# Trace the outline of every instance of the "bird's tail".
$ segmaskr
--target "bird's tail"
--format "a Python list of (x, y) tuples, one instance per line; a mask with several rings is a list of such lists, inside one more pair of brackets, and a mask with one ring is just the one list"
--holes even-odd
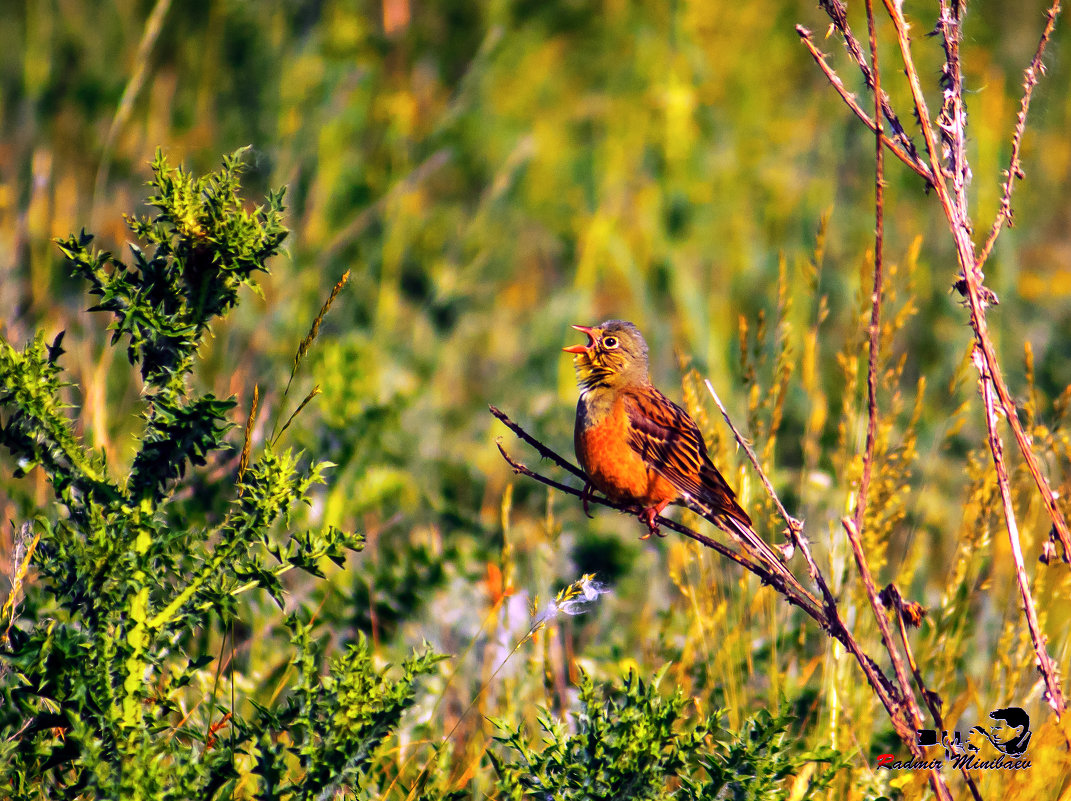
[(718, 472), (710, 464), (710, 469), (723, 491), (715, 494), (708, 494), (701, 499), (687, 493), (683, 496), (682, 501), (703, 517), (729, 534), (751, 555), (756, 557), (766, 570), (779, 576), (786, 586), (790, 586), (803, 596), (811, 600), (817, 608), (821, 605), (812, 593), (808, 592), (784, 563), (784, 559), (764, 540), (755, 532), (750, 518), (736, 500), (735, 495)]
[(801, 584), (795, 576), (784, 563), (783, 558), (777, 554), (773, 548), (755, 532), (753, 528), (736, 517), (731, 515), (723, 515), (720, 519), (721, 527), (742, 544), (746, 550), (754, 552), (761, 555), (761, 561), (766, 569), (777, 574), (788, 584), (807, 597), (811, 598), (817, 605), (817, 600)]

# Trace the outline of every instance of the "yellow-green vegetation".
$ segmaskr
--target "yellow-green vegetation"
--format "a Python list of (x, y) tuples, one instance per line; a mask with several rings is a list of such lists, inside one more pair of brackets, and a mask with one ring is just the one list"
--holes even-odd
[[(793, 30), (805, 24), (865, 107), (866, 91), (819, 7), (804, 3), (672, 2), (243, 2), (24, 2), (0, 14), (0, 428), (0, 798), (200, 797), (539, 798), (918, 798), (933, 795), (925, 772), (878, 768), (880, 754), (911, 758), (856, 663), (809, 619), (739, 567), (677, 535), (640, 543), (641, 523), (603, 509), (587, 520), (577, 501), (510, 472), (494, 444), (562, 481), (486, 412), (494, 403), (560, 453), (570, 455), (575, 396), (568, 324), (632, 319), (651, 343), (653, 378), (699, 422), (712, 455), (768, 542), (782, 542), (784, 526), (702, 385), (710, 378), (804, 532), (856, 639), (892, 675), (843, 527), (862, 475), (873, 240), (873, 138), (830, 88)], [(981, 798), (1071, 798), (1070, 721), (1059, 726), (1045, 699), (1019, 597), (960, 295), (951, 236), (922, 178), (887, 157), (886, 234), (875, 466), (861, 537), (879, 588), (891, 582), (929, 612), (909, 643), (950, 733), (990, 725), (989, 711), (1019, 705), (1031, 715), (1030, 770), (975, 772)], [(1071, 291), (1066, 216), (1071, 204), (1071, 27), (1058, 24), (1027, 125), (1014, 219), (986, 266), (990, 332), (1024, 424), (1065, 515), (1071, 508)], [(962, 49), (969, 115), (970, 203), (982, 237), (999, 205), (1024, 68), (1034, 53), (1048, 3), (971, 2)], [(1059, 559), (1038, 563), (1051, 523), (1012, 438), (1005, 436), (1015, 511), (1039, 619), (1058, 668), (1071, 664), (1071, 570)], [(940, 106), (937, 3), (909, 2), (916, 58), (932, 110)], [(890, 65), (881, 81), (913, 135), (907, 82)], [(93, 247), (140, 271), (128, 282)], [(895, 46), (884, 17), (878, 33), (888, 66)], [(970, 797), (958, 771), (944, 768), (955, 797)], [(717, 532), (687, 512), (672, 513), (713, 537)], [(851, 4), (852, 26), (866, 34), (861, 4)], [(788, 564), (806, 581), (799, 553)]]

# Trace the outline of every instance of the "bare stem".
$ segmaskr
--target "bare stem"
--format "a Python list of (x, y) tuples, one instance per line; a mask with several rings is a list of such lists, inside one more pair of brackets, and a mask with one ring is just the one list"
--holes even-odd
[[(976, 260), (965, 208), (961, 211), (952, 200), (946, 185), (930, 117), (910, 51), (907, 24), (897, 0), (883, 0), (893, 22), (920, 125), (925, 137), (931, 168), (936, 178), (934, 186), (955, 242), (960, 272), (970, 311), (971, 324), (975, 334), (976, 344), (984, 359), (975, 363), (992, 384), (998, 400), (1052, 522), (1054, 532), (1062, 542), (1064, 562), (1071, 562), (1071, 533), (1050, 486), (1042, 471), (1031, 442), (1018, 418), (1014, 402), (1003, 378), (995, 351), (988, 334), (985, 310), (993, 295), (981, 282), (981, 275), (975, 268)], [(965, 132), (961, 131), (957, 135), (965, 138)], [(962, 92), (962, 80), (958, 87)]]
[[(865, 125), (877, 133), (878, 127), (874, 119), (859, 105), (854, 96), (845, 86), (841, 79), (828, 63), (823, 55), (813, 43), (811, 30), (797, 24), (796, 30), (804, 44), (827, 79), (848, 106)], [(882, 133), (881, 138), (884, 145), (906, 165), (914, 171), (928, 183), (932, 185), (932, 174), (929, 168), (914, 150), (913, 145), (910, 151), (906, 150), (899, 144)]]
[[(924, 137), (931, 171), (935, 178), (933, 185), (948, 215), (952, 211), (952, 205), (948, 199), (948, 192), (933, 129), (930, 114), (921, 87), (917, 70), (914, 65), (911, 53), (908, 26), (902, 12), (898, 0), (883, 0), (893, 23), (920, 127)], [(948, 219), (953, 222), (951, 215)]]
[[(782, 577), (718, 542), (668, 518), (656, 517), (657, 524), (683, 534), (718, 552), (754, 573), (781, 593), (792, 604), (800, 608), (852, 654), (856, 659), (873, 690), (887, 711), (899, 735), (909, 747), (914, 747), (915, 735), (898, 711), (902, 703), (899, 692), (873, 659), (867, 655), (844, 623), (838, 611), (836, 601), (822, 575), (814, 564), (804, 537), (800, 535), (801, 523), (788, 515), (774, 494), (774, 500), (790, 522), (790, 527), (817, 576), (817, 582), (825, 598), (825, 606), (817, 606), (809, 595), (801, 596), (793, 585), (786, 583)], [(500, 410), (491, 405), (490, 412), (521, 439), (535, 448), (540, 455), (585, 481), (586, 477), (581, 470), (527, 432)], [(582, 498), (582, 491), (536, 473), (510, 457), (499, 443), (500, 452), (516, 473), (527, 476), (555, 489)], [(641, 510), (595, 496), (588, 496), (591, 502), (632, 514)], [(760, 475), (772, 494), (772, 488), (760, 468)], [(729, 421), (740, 442), (744, 444), (739, 434)], [(750, 456), (754, 459), (754, 452), (745, 444)]]
[(1054, 30), (1057, 18), (1061, 10), (1060, 0), (1055, 0), (1046, 13), (1047, 21), (1034, 55), (1024, 73), (1023, 92), (1012, 142), (1011, 156), (1004, 180), (1000, 207), (986, 240), (976, 260), (976, 269), (981, 270), (992, 250), (996, 240), (1004, 224), (1012, 225), (1013, 215), (1011, 205), (1011, 197), (1016, 179), (1023, 179), (1023, 173), (1021, 167), (1021, 144), (1033, 91), (1045, 69), (1042, 59), (1048, 43)]
[[(889, 584), (882, 592), (880, 597), (884, 606), (893, 606), (896, 613), (901, 641), (908, 664), (918, 688), (932, 716), (935, 728), (939, 730), (944, 730), (944, 722), (941, 710), (942, 701), (936, 692), (929, 690), (914, 658), (907, 632), (905, 618), (911, 618), (913, 627), (920, 625), (923, 612), (908, 613), (907, 607), (918, 605), (905, 603), (899, 591), (894, 584)], [(983, 801), (980, 793), (974, 780), (965, 766), (961, 765), (959, 769), (975, 801)]]
[(807, 562), (810, 577), (820, 588), (827, 598), (832, 598), (832, 594), (822, 584), (822, 575), (812, 557), (807, 540), (803, 535), (803, 523), (789, 514), (773, 487), (750, 443), (739, 432), (709, 380), (705, 380), (705, 385), (739, 445), (745, 452), (756, 471), (767, 494), (775, 505), (780, 515), (786, 524), (790, 539), (793, 545), (801, 550)]
[(945, 55), (941, 78), (944, 100), (936, 122), (944, 146), (947, 168), (952, 180), (953, 199), (961, 224), (970, 229), (966, 190), (970, 177), (966, 154), (966, 112), (963, 100), (963, 82), (959, 48), (962, 35), (961, 25), (962, 3), (941, 0), (938, 26)]
[[(906, 742), (915, 757), (922, 758), (922, 750), (913, 733), (922, 727), (922, 717), (913, 692), (902, 657), (896, 647), (889, 622), (864, 554), (859, 532), (851, 518), (845, 516), (841, 522), (847, 533), (867, 596), (879, 628), (884, 645), (889, 654), (901, 693), (903, 708), (897, 709), (893, 721), (898, 730), (897, 719), (905, 715), (909, 719), (902, 724), (912, 734)], [(951, 800), (951, 795), (938, 768), (930, 771), (930, 783), (939, 798)]]
[[(853, 520), (855, 531), (862, 531), (875, 455), (877, 420), (877, 370), (880, 347), (880, 315), (883, 290), (884, 198), (884, 150), (881, 140), (880, 119), (875, 151), (875, 235), (873, 287), (871, 297), (871, 315), (868, 330), (867, 401), (867, 422), (865, 448), (859, 487), (854, 507)], [(880, 74), (872, 0), (866, 0), (866, 8), (871, 56), (876, 115), (880, 104)]]
[(1030, 634), (1037, 660), (1036, 664), (1046, 686), (1046, 700), (1060, 721), (1064, 711), (1064, 702), (1056, 667), (1047, 651), (1046, 640), (1041, 630), (1026, 573), (1014, 511), (1009, 478), (1003, 455), (1003, 447), (997, 428), (997, 413), (994, 400), (993, 383), (987, 379), (980, 353), (975, 349), (974, 360), (981, 375), (980, 383), (990, 447), (993, 456), (1010, 545), (1015, 565), (1015, 571)]
[(850, 57), (857, 64), (866, 84), (880, 100), (880, 110), (875, 112), (876, 118), (883, 114), (888, 122), (895, 137), (909, 156), (921, 165), (922, 161), (913, 142), (893, 109), (889, 98), (875, 81), (874, 77), (877, 72), (877, 65), (875, 60), (873, 71), (868, 65), (860, 43), (853, 33), (847, 21), (847, 5), (841, 0), (819, 0), (819, 4), (831, 19), (835, 28), (841, 33)]
[(788, 513), (774, 489), (749, 442), (739, 432), (708, 379), (705, 384), (736, 440), (746, 453), (767, 493), (786, 522), (793, 544), (797, 546), (803, 554), (811, 577), (822, 593), (825, 605), (824, 609), (828, 622), (826, 628), (856, 659), (904, 742), (910, 746), (914, 743), (914, 735), (898, 712), (901, 702), (900, 693), (866, 653), (861, 648), (846, 627), (839, 613), (838, 603), (822, 573), (817, 566), (809, 547), (808, 539), (802, 533), (803, 524)]

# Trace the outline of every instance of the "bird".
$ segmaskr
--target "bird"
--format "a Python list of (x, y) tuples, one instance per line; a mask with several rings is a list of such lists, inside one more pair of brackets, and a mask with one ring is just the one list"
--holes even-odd
[(762, 553), (771, 567), (795, 585), (795, 579), (769, 545), (754, 530), (750, 517), (738, 502), (734, 492), (709, 457), (701, 431), (689, 414), (654, 386), (649, 377), (649, 349), (640, 331), (633, 323), (621, 320), (608, 320), (596, 326), (572, 325), (588, 338), (587, 343), (568, 346), (563, 351), (573, 354), (579, 392), (574, 433), (575, 453), (587, 479), (582, 495), (585, 511), (593, 487), (612, 501), (640, 508), (639, 519), (648, 526), (642, 540), (660, 532), (656, 519), (670, 503), (685, 503), (697, 507), (733, 537)]

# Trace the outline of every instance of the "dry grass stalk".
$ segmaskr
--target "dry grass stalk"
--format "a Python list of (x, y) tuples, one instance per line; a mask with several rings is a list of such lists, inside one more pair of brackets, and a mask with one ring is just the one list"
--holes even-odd
[[(932, 183), (954, 240), (960, 272), (956, 287), (966, 296), (974, 338), (974, 365), (978, 371), (985, 411), (989, 446), (1000, 485), (1005, 522), (1014, 553), (1018, 554), (1016, 574), (1039, 667), (1046, 685), (1046, 699), (1060, 720), (1065, 707), (1056, 671), (1040, 631), (1023, 564), (1000, 436), (996, 428), (997, 404), (1007, 420), (1053, 524), (1054, 535), (1062, 541), (1064, 561), (1071, 561), (1071, 534), (1017, 414), (1015, 404), (1003, 378), (987, 326), (986, 309), (996, 301), (995, 295), (984, 286), (981, 268), (1004, 222), (1010, 217), (1010, 196), (1014, 178), (1021, 174), (1019, 148), (1032, 92), (1042, 68), (1042, 58), (1059, 10), (1058, 0), (1048, 9), (1047, 22), (1024, 82), (1024, 92), (1013, 140), (1012, 160), (1005, 178), (1001, 209), (980, 255), (976, 255), (965, 187), (971, 176), (966, 156), (966, 122), (960, 49), (962, 4), (941, 0), (938, 28), (945, 54), (942, 76), (944, 103), (935, 123), (927, 106), (911, 50), (908, 25), (899, 0), (883, 0), (894, 29), (902, 63), (909, 84), (916, 117), (922, 131)], [(853, 60), (862, 65), (862, 57), (837, 0), (821, 3), (844, 37)], [(869, 86), (883, 100), (876, 63)], [(871, 29), (872, 58), (876, 57), (872, 11), (868, 2), (868, 24)], [(843, 86), (831, 80), (835, 89), (844, 96)], [(878, 132), (879, 157), (885, 141)], [(875, 117), (882, 103), (875, 98)], [(877, 182), (879, 193), (882, 181), (879, 167)], [(803, 39), (813, 52), (808, 36)], [(833, 71), (822, 67), (827, 77)], [(864, 477), (868, 460), (864, 460)]]

